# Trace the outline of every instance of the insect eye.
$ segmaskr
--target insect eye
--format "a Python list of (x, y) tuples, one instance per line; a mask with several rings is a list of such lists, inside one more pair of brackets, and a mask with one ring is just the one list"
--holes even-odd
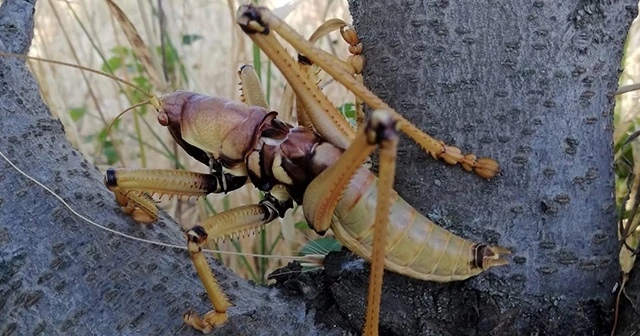
[(160, 125), (161, 124), (163, 126), (167, 126), (169, 123), (169, 119), (167, 114), (163, 111), (159, 111), (157, 118)]

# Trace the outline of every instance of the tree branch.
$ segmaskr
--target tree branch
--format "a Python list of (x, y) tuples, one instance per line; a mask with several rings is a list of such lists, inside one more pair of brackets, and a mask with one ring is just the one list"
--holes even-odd
[[(0, 178), (2, 189), (0, 196), (0, 330), (3, 335), (16, 334), (92, 334), (103, 335), (126, 334), (148, 335), (163, 334), (200, 334), (182, 326), (182, 314), (191, 308), (203, 314), (211, 308), (186, 251), (163, 248), (129, 240), (92, 226), (75, 216), (53, 196), (20, 174), (4, 161), (0, 160)], [(62, 124), (53, 118), (40, 98), (37, 86), (23, 60), (0, 57), (0, 150), (23, 171), (52, 189), (80, 213), (114, 230), (145, 239), (186, 246), (185, 239), (177, 224), (165, 215), (153, 226), (137, 225), (120, 212), (111, 193), (104, 187), (102, 174), (75, 149), (65, 137)], [(230, 321), (215, 335), (306, 334), (317, 332), (312, 314), (308, 314), (300, 298), (282, 298), (276, 289), (252, 285), (216, 263), (214, 269), (227, 293), (236, 306), (229, 309)], [(5, 0), (0, 8), (0, 51), (24, 54), (28, 51), (33, 34), (33, 17), (35, 1)]]

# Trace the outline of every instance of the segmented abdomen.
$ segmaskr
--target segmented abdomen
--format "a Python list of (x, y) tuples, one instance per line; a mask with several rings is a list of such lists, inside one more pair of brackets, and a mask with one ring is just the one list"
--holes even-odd
[[(387, 237), (385, 267), (389, 270), (418, 279), (442, 282), (466, 279), (483, 271), (475, 259), (477, 245), (438, 226), (418, 212), (394, 192), (393, 196)], [(367, 169), (362, 168), (355, 174), (340, 200), (334, 213), (331, 227), (338, 238), (348, 249), (368, 260), (372, 249), (373, 228), (377, 195), (377, 177)]]

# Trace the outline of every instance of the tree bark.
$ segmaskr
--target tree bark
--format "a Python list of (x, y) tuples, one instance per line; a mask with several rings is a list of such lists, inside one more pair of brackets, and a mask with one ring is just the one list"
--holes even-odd
[[(350, 1), (355, 27), (362, 39), (367, 59), (366, 85), (428, 133), (478, 155), (496, 158), (502, 165), (502, 176), (489, 181), (430, 159), (404, 137), (400, 148), (397, 191), (420, 211), (460, 235), (479, 242), (496, 243), (514, 250), (510, 265), (488, 271), (469, 281), (441, 284), (413, 280), (391, 273), (386, 273), (380, 333), (392, 335), (424, 335), (603, 334), (610, 331), (613, 303), (612, 288), (617, 280), (615, 206), (613, 198), (612, 141), (613, 98), (624, 39), (638, 4), (631, 0), (612, 2), (578, 0), (559, 2), (473, 1)], [(51, 195), (3, 162), (0, 166), (0, 328), (3, 334), (172, 334), (181, 328), (181, 314), (191, 307), (201, 313), (211, 309), (186, 252), (132, 242), (81, 221)], [(112, 196), (102, 184), (102, 176), (65, 139), (61, 123), (51, 118), (23, 61), (0, 57), (0, 149), (21, 169), (53, 189), (81, 213), (113, 229), (137, 236), (181, 245), (186, 244), (177, 224), (165, 216), (154, 226), (135, 225), (120, 212)], [(277, 289), (251, 285), (217, 264), (214, 268), (234, 303), (230, 320), (216, 335), (289, 335), (358, 333), (364, 321), (368, 265), (345, 251), (328, 255), (323, 273), (280, 276)], [(6, 0), (0, 8), (0, 50), (25, 54), (32, 38), (33, 1)], [(198, 334), (185, 328), (180, 333)]]
[[(614, 98), (626, 32), (637, 11), (637, 1), (563, 1), (559, 2), (485, 1), (349, 1), (355, 27), (362, 40), (367, 60), (364, 83), (406, 117), (431, 134), (466, 151), (498, 159), (503, 174), (489, 182), (430, 159), (406, 138), (400, 143), (396, 189), (407, 200), (438, 223), (474, 241), (498, 244), (514, 250), (510, 266), (493, 269), (467, 282), (443, 285), (425, 284), (415, 293), (416, 301), (424, 302), (423, 334), (428, 330), (443, 334), (602, 334), (610, 332), (613, 303), (612, 289), (618, 280), (616, 218), (614, 195), (612, 133)], [(382, 316), (393, 315), (393, 310), (383, 308)]]
[[(191, 308), (202, 314), (212, 309), (186, 251), (162, 248), (126, 239), (92, 226), (75, 216), (55, 198), (0, 159), (0, 335), (147, 335), (202, 334), (182, 325), (182, 314)], [(114, 230), (142, 238), (186, 246), (186, 241), (177, 224), (164, 214), (159, 223), (149, 226), (135, 224), (120, 211), (112, 195), (102, 184), (102, 174), (76, 151), (65, 137), (62, 124), (53, 118), (40, 98), (37, 86), (22, 59), (0, 58), (0, 151), (26, 173), (48, 186), (80, 213)], [(216, 335), (286, 335), (318, 334), (313, 318), (299, 298), (281, 298), (278, 290), (251, 284), (216, 263), (214, 269), (235, 306), (229, 310), (230, 320)], [(33, 18), (35, 1), (5, 0), (0, 8), (0, 51), (26, 54), (33, 36)]]

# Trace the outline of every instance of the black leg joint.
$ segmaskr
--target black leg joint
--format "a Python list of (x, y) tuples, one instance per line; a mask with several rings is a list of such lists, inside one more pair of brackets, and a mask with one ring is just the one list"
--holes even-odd
[(195, 226), (187, 232), (188, 239), (192, 242), (198, 244), (207, 240), (208, 236), (205, 229), (198, 225), (196, 226)]
[(284, 201), (279, 200), (269, 193), (266, 193), (264, 198), (258, 204), (264, 205), (274, 210), (280, 218), (283, 218), (288, 210), (293, 208), (293, 202), (291, 197)]
[(309, 66), (313, 65), (313, 62), (306, 56), (299, 53), (298, 54), (298, 62), (305, 65), (309, 65)]
[(211, 174), (206, 175), (207, 191), (209, 193), (226, 193), (238, 189), (246, 184), (248, 177), (246, 176), (238, 176), (221, 172), (215, 171)]
[(108, 168), (106, 172), (104, 181), (106, 186), (109, 187), (117, 187), (117, 183), (116, 170), (113, 168)]
[[(259, 7), (248, 5), (242, 13), (242, 15), (247, 22), (239, 23), (241, 28), (245, 33), (250, 34), (261, 33), (265, 35), (269, 35), (269, 27), (263, 22), (260, 11)], [(262, 31), (258, 31), (249, 26), (249, 23), (253, 21), (257, 22), (257, 23), (264, 28)]]
[(246, 182), (248, 178), (247, 176), (238, 176), (226, 173), (225, 172), (224, 177), (226, 181), (226, 190), (224, 190), (225, 193), (238, 189), (246, 184)]

